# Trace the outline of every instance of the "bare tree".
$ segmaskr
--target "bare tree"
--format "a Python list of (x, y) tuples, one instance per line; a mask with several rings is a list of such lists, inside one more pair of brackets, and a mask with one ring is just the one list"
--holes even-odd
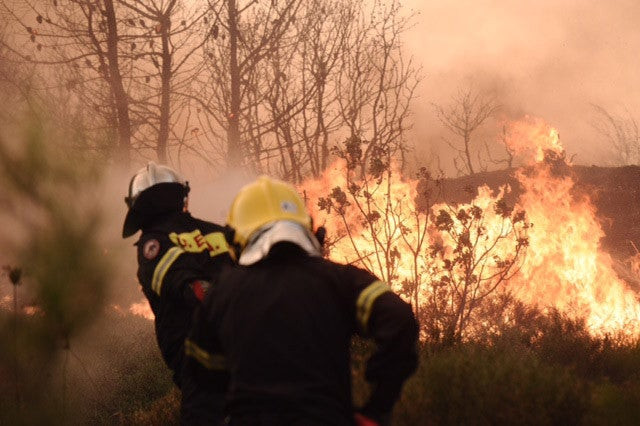
[[(0, 7), (11, 22), (12, 37), (6, 40), (6, 48), (12, 53), (14, 60), (27, 62), (37, 66), (49, 66), (45, 69), (56, 83), (47, 85), (46, 90), (61, 87), (74, 93), (77, 100), (87, 110), (104, 118), (104, 126), (115, 130), (117, 143), (113, 147), (122, 161), (128, 162), (131, 145), (131, 125), (129, 115), (129, 103), (121, 70), (124, 66), (119, 55), (119, 41), (120, 37), (113, 0), (70, 0), (50, 3), (3, 0)], [(90, 126), (100, 128), (94, 117)]]
[(604, 137), (610, 146), (618, 162), (623, 165), (629, 165), (640, 164), (640, 133), (637, 121), (632, 116), (628, 110), (625, 110), (625, 115), (616, 115), (597, 105), (592, 105), (596, 113), (596, 119), (592, 126)]
[(86, 125), (107, 133), (114, 132), (118, 143), (110, 147), (120, 153), (118, 159), (127, 162), (133, 150), (166, 162), (171, 140), (183, 142), (187, 132), (179, 129), (189, 127), (185, 112), (189, 102), (185, 89), (196, 77), (203, 67), (203, 60), (195, 53), (201, 53), (208, 25), (204, 24), (209, 10), (178, 0), (161, 1), (123, 0), (60, 0), (52, 3), (22, 2), (2, 0), (2, 10), (11, 18), (13, 37), (5, 43), (16, 60), (25, 61), (40, 67), (50, 75), (49, 81), (57, 82), (39, 88), (57, 97), (56, 86), (63, 88), (75, 96), (67, 102), (58, 102), (66, 108), (72, 108), (75, 104)]
[[(273, 142), (277, 148), (282, 175), (292, 181), (301, 181), (306, 174), (317, 176), (327, 167), (330, 154), (329, 142), (332, 133), (340, 128), (339, 114), (330, 114), (337, 108), (337, 94), (334, 80), (342, 64), (341, 54), (348, 48), (348, 41), (356, 11), (354, 3), (338, 0), (329, 2), (314, 0), (308, 3), (295, 22), (291, 37), (286, 40), (287, 44), (278, 46), (266, 70), (267, 80), (274, 83), (267, 86), (267, 109), (274, 122)], [(262, 146), (268, 146), (270, 141), (265, 141)]]
[[(459, 173), (476, 174), (474, 155), (479, 155), (479, 150), (474, 147), (475, 142), (473, 135), (500, 107), (493, 98), (487, 96), (469, 87), (458, 90), (457, 94), (452, 97), (451, 102), (448, 106), (434, 105), (438, 119), (448, 130), (462, 139), (461, 143), (454, 143), (447, 141), (448, 145), (455, 151), (454, 164)], [(478, 157), (478, 163), (482, 165), (481, 159)]]
[(506, 158), (494, 158), (491, 153), (491, 150), (488, 143), (484, 143), (485, 150), (491, 163), (498, 165), (505, 165), (507, 169), (512, 169), (516, 154), (515, 150), (509, 146), (508, 141), (508, 135), (507, 126), (506, 124), (502, 126), (502, 131), (499, 136), (500, 145), (502, 146), (506, 155)]
[[(207, 133), (226, 140), (228, 149), (242, 149), (242, 161), (256, 170), (275, 173), (293, 181), (300, 181), (307, 175), (318, 176), (330, 161), (332, 146), (344, 146), (340, 141), (360, 141), (366, 164), (389, 164), (389, 155), (406, 151), (402, 135), (410, 127), (408, 107), (419, 79), (419, 70), (400, 51), (400, 37), (412, 17), (403, 17), (398, 2), (387, 6), (378, 1), (374, 5), (344, 0), (295, 2), (291, 1), (270, 4), (236, 4), (237, 14), (228, 15), (228, 2), (211, 3), (217, 8), (219, 18), (207, 44), (208, 64), (211, 76), (204, 85), (209, 91), (203, 108), (213, 119)], [(238, 18), (237, 32), (238, 40), (235, 49), (230, 28), (234, 16)], [(240, 148), (229, 148), (235, 145), (237, 123)], [(238, 57), (237, 65), (232, 60), (234, 51)], [(361, 175), (368, 169), (362, 166)]]
[[(171, 135), (177, 144), (184, 142), (185, 133), (184, 129), (189, 127), (190, 120), (184, 119), (190, 98), (189, 87), (203, 69), (203, 60), (200, 54), (208, 30), (207, 17), (211, 12), (206, 8), (190, 6), (183, 1), (173, 0), (168, 1), (116, 0), (122, 5), (121, 16), (122, 25), (126, 28), (126, 35), (123, 40), (128, 48), (122, 55), (130, 59), (133, 65), (129, 71), (131, 82), (132, 113), (137, 126), (141, 129), (137, 136), (137, 146), (152, 148), (159, 160), (165, 162), (167, 158)], [(155, 135), (155, 143), (149, 144), (148, 140), (150, 135)], [(182, 134), (177, 133), (182, 128)]]
[[(5, 43), (16, 60), (27, 61), (39, 67), (46, 66), (56, 87), (44, 86), (39, 89), (54, 96), (86, 126), (112, 137), (106, 139), (119, 141), (109, 148), (120, 150), (126, 160), (132, 151), (164, 161), (188, 151), (199, 155), (208, 165), (247, 165), (257, 171), (274, 173), (292, 181), (300, 181), (309, 174), (317, 176), (329, 165), (333, 147), (344, 151), (357, 144), (363, 153), (360, 176), (372, 169), (379, 173), (397, 154), (402, 164), (407, 150), (403, 135), (409, 127), (409, 105), (420, 76), (417, 68), (400, 51), (400, 37), (412, 17), (403, 17), (399, 3), (334, 0), (330, 2), (294, 0), (261, 3), (247, 0), (210, 0), (206, 8), (178, 0), (59, 0), (47, 4), (1, 0), (3, 11), (11, 18), (13, 37)], [(94, 142), (89, 147), (102, 150), (104, 146)]]
[(361, 178), (368, 171), (374, 171), (388, 166), (391, 157), (398, 158), (403, 169), (407, 147), (403, 137), (410, 126), (408, 120), (410, 116), (409, 107), (420, 79), (420, 70), (414, 65), (411, 57), (405, 57), (400, 47), (400, 37), (410, 24), (412, 16), (403, 16), (400, 3), (395, 1), (387, 3), (375, 1), (371, 12), (361, 9), (359, 20), (360, 24), (353, 33), (349, 47), (343, 52), (344, 60), (338, 82), (338, 98), (340, 106), (339, 110), (348, 130), (347, 140), (351, 143), (359, 143), (363, 152), (360, 173)]
[[(214, 138), (224, 140), (226, 156), (229, 166), (233, 167), (244, 163), (256, 167), (251, 150), (252, 142), (248, 137), (257, 138), (273, 128), (272, 118), (265, 116), (263, 108), (259, 108), (265, 101), (263, 92), (258, 88), (265, 84), (258, 72), (259, 66), (271, 55), (278, 44), (288, 32), (303, 2), (302, 0), (289, 0), (281, 2), (269, 2), (261, 4), (253, 1), (225, 0), (210, 0), (210, 6), (213, 16), (205, 47), (206, 64), (208, 76), (200, 82), (202, 91), (197, 102), (204, 113), (209, 115), (209, 119), (203, 121), (208, 127), (208, 133)], [(256, 109), (261, 110), (256, 117)]]

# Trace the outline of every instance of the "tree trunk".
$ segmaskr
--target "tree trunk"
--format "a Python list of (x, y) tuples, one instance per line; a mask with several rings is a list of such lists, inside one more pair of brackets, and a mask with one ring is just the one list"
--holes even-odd
[(127, 95), (124, 89), (122, 78), (119, 67), (118, 58), (118, 40), (117, 23), (113, 4), (113, 0), (104, 0), (105, 9), (107, 24), (107, 40), (108, 50), (107, 55), (109, 67), (109, 82), (114, 99), (117, 115), (117, 129), (118, 135), (117, 158), (119, 163), (128, 166), (130, 161), (131, 141), (131, 126), (129, 114), (129, 103)]
[(241, 80), (240, 71), (238, 64), (238, 28), (237, 17), (238, 13), (235, 0), (228, 0), (228, 14), (230, 53), (230, 103), (230, 108), (228, 116), (227, 143), (228, 141), (228, 161), (230, 167), (236, 167), (241, 165), (243, 156), (242, 148), (240, 138), (239, 124), (240, 102), (240, 84)]
[(158, 140), (156, 149), (158, 160), (164, 163), (167, 158), (167, 147), (169, 132), (170, 94), (171, 89), (172, 57), (169, 44), (170, 20), (168, 14), (161, 17), (160, 23), (161, 29), (162, 51), (161, 88), (160, 118)]
[(475, 173), (472, 163), (470, 148), (471, 139), (470, 132), (465, 131), (464, 138), (464, 144), (465, 158), (467, 165), (468, 170), (470, 175), (476, 174)]

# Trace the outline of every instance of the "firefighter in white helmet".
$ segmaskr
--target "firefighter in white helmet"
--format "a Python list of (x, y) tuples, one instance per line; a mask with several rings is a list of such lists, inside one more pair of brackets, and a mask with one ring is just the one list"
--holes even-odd
[(174, 381), (182, 393), (181, 416), (182, 424), (210, 424), (218, 422), (222, 419), (223, 394), (197, 388), (194, 381), (184, 370), (184, 340), (189, 330), (193, 313), (203, 299), (212, 281), (223, 266), (232, 262), (225, 237), (225, 227), (192, 217), (187, 210), (187, 197), (190, 189), (188, 183), (175, 171), (169, 167), (149, 162), (147, 166), (139, 170), (130, 181), (128, 195), (125, 199), (128, 209), (122, 232), (123, 238), (129, 237), (141, 230), (141, 236), (137, 242), (138, 280), (155, 316), (155, 327), (158, 344), (165, 362), (172, 372)]
[[(321, 257), (321, 245), (312, 229), (312, 221), (301, 198), (293, 187), (281, 181), (263, 176), (240, 190), (230, 208), (228, 223), (235, 231), (234, 242), (239, 253), (239, 266), (225, 267), (202, 307), (196, 314), (191, 334), (185, 344), (189, 368), (199, 371), (204, 383), (217, 384), (224, 374), (231, 375), (227, 398), (227, 425), (368, 425), (387, 424), (404, 382), (416, 367), (417, 323), (410, 306), (390, 290), (389, 286), (367, 271), (354, 266), (335, 263)], [(373, 386), (370, 398), (362, 408), (354, 409), (351, 398), (350, 339), (355, 334), (371, 338), (377, 343), (377, 350), (367, 362), (366, 376)]]

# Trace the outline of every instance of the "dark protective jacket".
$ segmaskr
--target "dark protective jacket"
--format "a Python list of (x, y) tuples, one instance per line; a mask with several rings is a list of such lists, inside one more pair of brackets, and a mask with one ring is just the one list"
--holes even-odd
[(372, 395), (362, 411), (370, 417), (380, 419), (389, 413), (398, 397), (404, 380), (416, 369), (417, 324), (410, 306), (393, 293), (387, 285), (368, 272), (355, 266), (338, 264), (322, 258), (309, 256), (295, 244), (278, 242), (265, 258), (252, 266), (225, 268), (196, 316), (190, 337), (186, 342), (187, 364), (190, 368), (207, 368), (209, 376), (208, 385), (216, 385), (225, 368), (230, 377), (227, 399), (227, 409), (233, 424), (313, 424), (350, 425), (353, 421), (350, 363), (350, 340), (355, 333), (375, 339), (377, 350), (367, 362), (366, 377), (373, 385)]
[(142, 234), (137, 243), (138, 261), (138, 280), (155, 316), (155, 329), (158, 344), (164, 360), (173, 373), (175, 383), (181, 388), (181, 378), (184, 356), (184, 340), (189, 331), (194, 310), (200, 304), (197, 295), (192, 287), (193, 283), (198, 280), (210, 281), (217, 276), (223, 265), (232, 263), (225, 237), (225, 228), (221, 226), (194, 218), (187, 212), (173, 212), (161, 216), (142, 227)]

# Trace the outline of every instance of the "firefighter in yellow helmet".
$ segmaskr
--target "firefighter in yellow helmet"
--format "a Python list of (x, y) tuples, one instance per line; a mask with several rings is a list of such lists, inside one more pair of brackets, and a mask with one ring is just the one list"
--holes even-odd
[(219, 225), (192, 217), (187, 210), (188, 183), (174, 170), (169, 167), (151, 162), (140, 170), (130, 180), (128, 195), (125, 199), (128, 209), (122, 233), (124, 239), (133, 235), (139, 230), (143, 231), (137, 242), (138, 280), (155, 316), (155, 328), (158, 345), (165, 362), (172, 372), (174, 381), (182, 392), (181, 419), (183, 424), (211, 424), (221, 421), (224, 393), (198, 388), (194, 380), (184, 369), (184, 340), (190, 328), (193, 312), (200, 304), (210, 286), (209, 282), (216, 277), (223, 265), (232, 263), (225, 236), (226, 228)]
[[(241, 189), (229, 209), (228, 224), (235, 230), (234, 241), (239, 252), (239, 266), (225, 268), (202, 307), (196, 314), (191, 334), (185, 344), (189, 368), (199, 371), (204, 385), (219, 383), (219, 377), (230, 374), (227, 398), (227, 425), (368, 425), (387, 424), (404, 382), (416, 367), (417, 324), (410, 306), (390, 290), (389, 286), (367, 271), (354, 266), (335, 263), (321, 257), (321, 246), (312, 229), (312, 220), (296, 190), (284, 182), (263, 176)], [(351, 405), (350, 340), (355, 333), (375, 340), (378, 349), (367, 362), (366, 377), (374, 387), (365, 406), (356, 409)]]

